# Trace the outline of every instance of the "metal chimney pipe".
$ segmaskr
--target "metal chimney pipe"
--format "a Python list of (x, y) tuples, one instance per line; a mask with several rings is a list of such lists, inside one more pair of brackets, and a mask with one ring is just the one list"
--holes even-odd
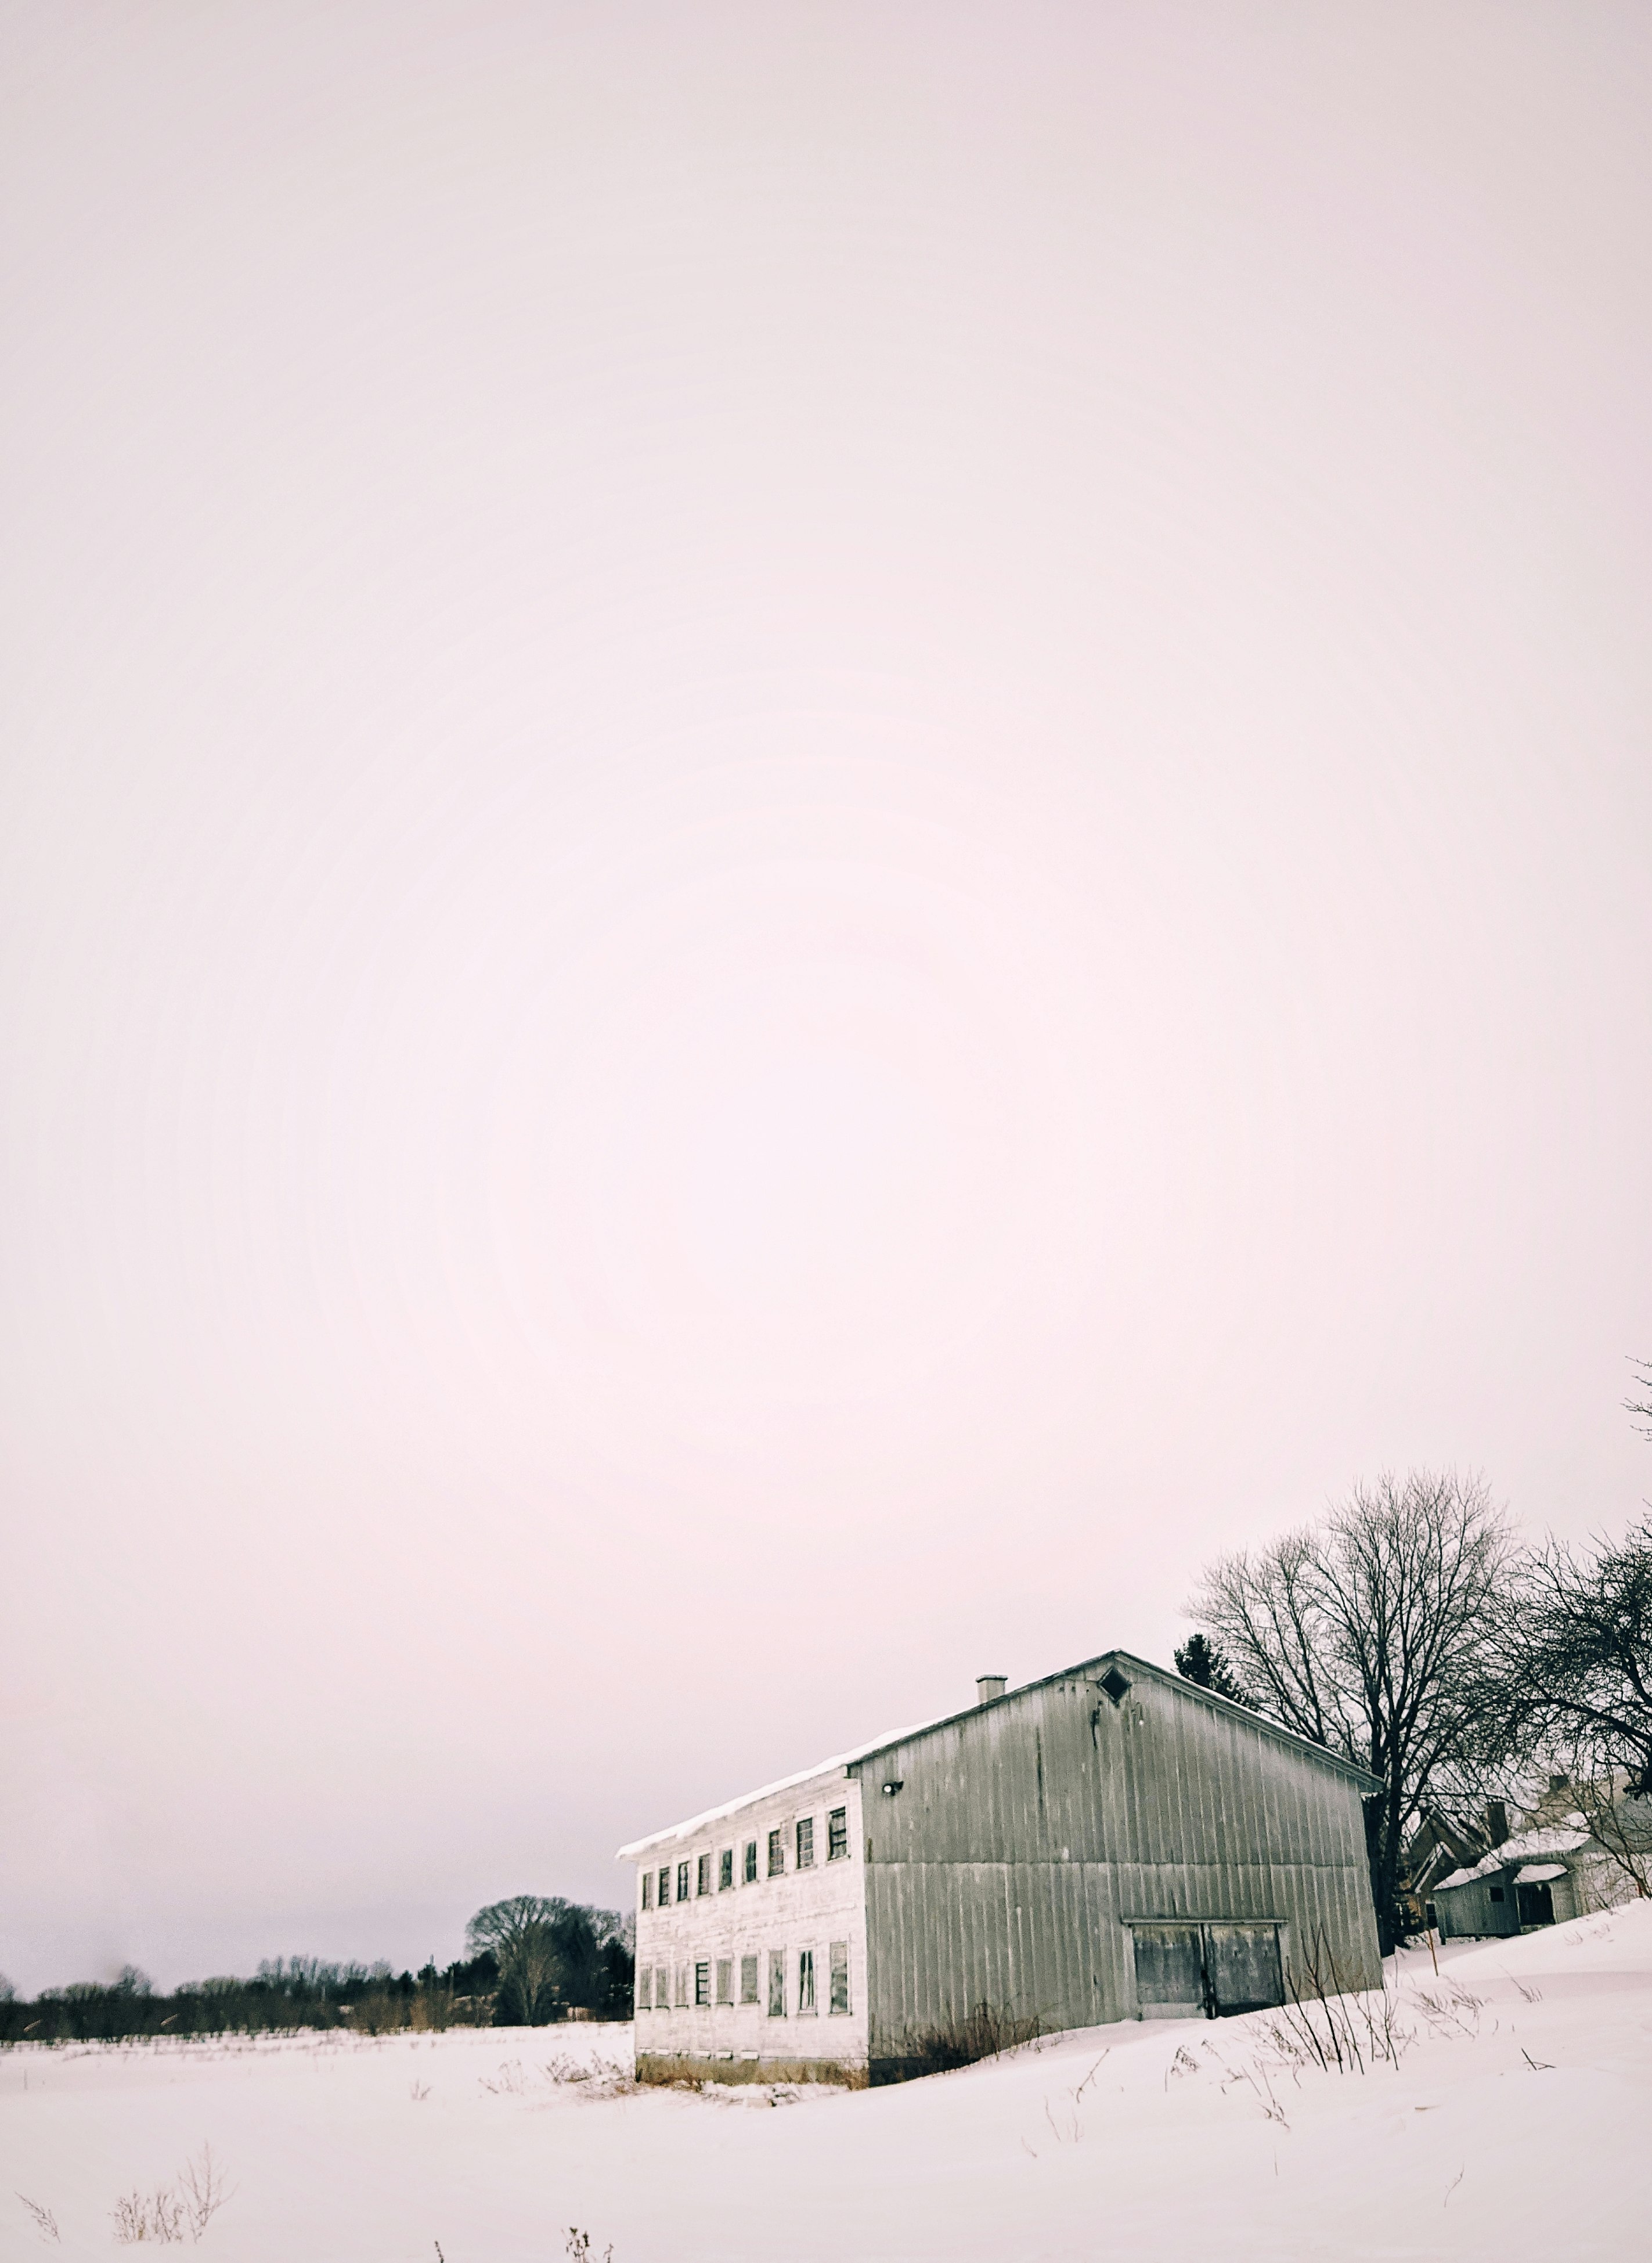
[(977, 1678), (977, 1703), (985, 1704), (1004, 1695), (1006, 1685), (1006, 1677), (1000, 1675), (986, 1675)]

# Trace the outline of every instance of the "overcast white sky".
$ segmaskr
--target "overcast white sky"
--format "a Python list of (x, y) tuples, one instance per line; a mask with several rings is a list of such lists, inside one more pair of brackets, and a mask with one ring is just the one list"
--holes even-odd
[(4, 502), (0, 1388), (4, 1438), (0, 1967), (29, 1989), (140, 1963), (166, 1983), (283, 1953), (445, 1959), (480, 1902), (523, 1889), (620, 1900), (617, 1843), (872, 1732), (1119, 1644), (1167, 1659), (1201, 1562), (1302, 1519), (1384, 1464), (1478, 1466), (1530, 1530), (1620, 1529), (1652, 1487), (1652, 1455), (1622, 1410), (1631, 1353), (1652, 1354), (1652, 18), (1643, 6), (743, 5), (12, 4), (0, 13)]

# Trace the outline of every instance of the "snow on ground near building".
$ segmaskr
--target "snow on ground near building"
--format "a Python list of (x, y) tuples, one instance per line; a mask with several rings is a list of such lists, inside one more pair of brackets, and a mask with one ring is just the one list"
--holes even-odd
[(40, 2257), (43, 2241), (14, 2192), (55, 2211), (64, 2258), (110, 2255), (118, 2196), (165, 2181), (208, 2141), (235, 2190), (201, 2241), (212, 2263), (561, 2263), (572, 2225), (620, 2263), (758, 2263), (758, 2259), (1026, 2263), (1140, 2254), (1244, 2263), (1245, 2259), (1620, 2259), (1652, 2246), (1645, 2158), (1652, 2116), (1652, 1903), (1511, 1941), (1454, 1946), (1435, 1978), (1426, 1951), (1401, 1959), (1395, 1991), (1406, 2046), (1397, 2064), (1348, 2075), (1288, 2064), (1273, 2014), (1222, 2021), (1127, 2024), (1056, 2037), (1002, 2060), (877, 2093), (632, 2092), (602, 2071), (630, 2053), (627, 2028), (456, 2031), (436, 2037), (277, 2039), (0, 2051), (0, 2258)]

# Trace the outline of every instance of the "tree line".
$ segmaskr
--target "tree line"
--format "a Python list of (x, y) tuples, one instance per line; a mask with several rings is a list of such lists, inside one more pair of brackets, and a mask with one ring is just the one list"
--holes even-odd
[[(1648, 1889), (1648, 1865), (1636, 1850), (1651, 1846), (1652, 1714), (1652, 1515), (1643, 1515), (1620, 1541), (1525, 1545), (1481, 1479), (1422, 1471), (1359, 1486), (1323, 1517), (1261, 1548), (1226, 1553), (1208, 1565), (1186, 1608), (1201, 1629), (1175, 1655), (1185, 1676), (1368, 1769), (1382, 1788), (1365, 1802), (1366, 1849), (1383, 1952), (1411, 1929), (1415, 1917), (1405, 1891), (1405, 1851), (1426, 1818), (1473, 1832), (1491, 1800), (1547, 1775), (1569, 1784), (1586, 1822), (1642, 1894)], [(1630, 1400), (1634, 1412), (1652, 1418), (1652, 1369), (1639, 1367), (1645, 1398)]]
[(631, 2017), (633, 1978), (632, 1919), (557, 1898), (519, 1896), (480, 1910), (466, 1928), (466, 1956), (450, 1964), (395, 1973), (388, 1963), (338, 1963), (302, 1956), (263, 1961), (252, 1977), (219, 1977), (162, 1992), (135, 1967), (127, 1966), (113, 1983), (73, 1983), (25, 2001), (0, 1979), (0, 2042), (121, 2041), (171, 2036), (335, 2029), (373, 2035), (467, 2026), (545, 2025), (570, 2016), (618, 2020)]

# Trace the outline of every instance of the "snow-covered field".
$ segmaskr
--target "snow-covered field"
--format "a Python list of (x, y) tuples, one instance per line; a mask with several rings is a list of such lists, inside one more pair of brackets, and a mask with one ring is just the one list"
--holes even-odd
[[(562, 2263), (572, 2226), (620, 2263), (947, 2258), (949, 2263), (1139, 2256), (1239, 2263), (1241, 2259), (1621, 2259), (1652, 2250), (1652, 1903), (1507, 1942), (1458, 1948), (1433, 1977), (1426, 1953), (1404, 1957), (1397, 1977), (1400, 2059), (1348, 2074), (1291, 2064), (1269, 2014), (1217, 2023), (1129, 2024), (1060, 2036), (999, 2061), (892, 2090), (637, 2093), (602, 2069), (630, 2057), (627, 2028), (456, 2031), (444, 2035), (14, 2049), (0, 2054), (0, 2258), (109, 2254), (120, 2195), (166, 2185), (209, 2144), (234, 2190), (200, 2240), (214, 2263)], [(61, 2237), (54, 2244), (14, 2194), (53, 2212)]]

